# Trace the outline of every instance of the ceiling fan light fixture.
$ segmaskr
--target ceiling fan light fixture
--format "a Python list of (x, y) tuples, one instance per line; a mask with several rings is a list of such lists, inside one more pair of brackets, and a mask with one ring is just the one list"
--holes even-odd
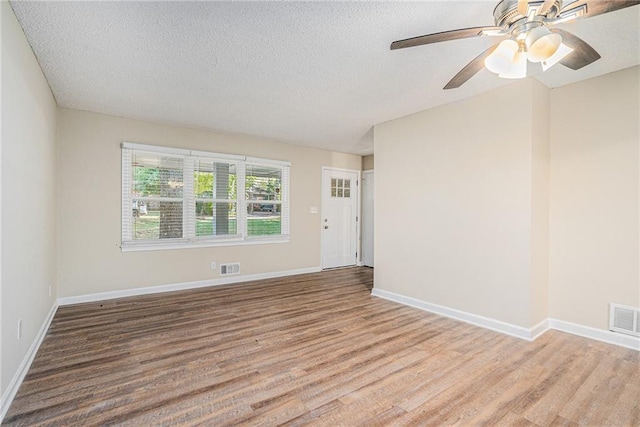
[(497, 74), (501, 74), (508, 73), (511, 68), (519, 49), (518, 44), (515, 40), (508, 39), (502, 41), (497, 47), (484, 61), (485, 67), (490, 71)]
[[(592, 46), (570, 32), (557, 27), (558, 23), (572, 21), (580, 17), (588, 18), (635, 6), (637, 12), (640, 0), (499, 0), (493, 12), (495, 26), (483, 26), (457, 29), (422, 35), (392, 42), (390, 48), (393, 50), (463, 39), (487, 36), (507, 37), (510, 39), (489, 47), (468, 63), (444, 86), (444, 90), (459, 88), (484, 68), (505, 78), (525, 77), (528, 65), (525, 60), (541, 64), (544, 71), (558, 63), (572, 70), (579, 70), (599, 60), (601, 56)], [(561, 47), (564, 39), (571, 47)]]
[(505, 73), (499, 74), (499, 77), (507, 79), (516, 79), (525, 78), (527, 75), (527, 55), (525, 51), (521, 51), (516, 54), (509, 70)]
[(549, 58), (541, 62), (543, 72), (550, 68), (554, 65), (560, 61), (575, 50), (563, 43), (561, 44), (555, 53)]
[(550, 32), (545, 26), (541, 25), (529, 31), (526, 37), (527, 55), (530, 62), (542, 62), (552, 57), (556, 53), (562, 42), (562, 37), (558, 34)]

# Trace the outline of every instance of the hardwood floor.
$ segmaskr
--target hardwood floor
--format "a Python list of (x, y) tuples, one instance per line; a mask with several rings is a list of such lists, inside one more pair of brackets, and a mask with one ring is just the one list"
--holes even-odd
[(325, 425), (329, 426), (422, 425), (627, 425), (640, 425), (640, 353), (551, 330), (531, 343), (370, 296), (372, 269), (354, 268), (225, 286), (61, 307), (6, 417), (6, 425), (211, 425)]

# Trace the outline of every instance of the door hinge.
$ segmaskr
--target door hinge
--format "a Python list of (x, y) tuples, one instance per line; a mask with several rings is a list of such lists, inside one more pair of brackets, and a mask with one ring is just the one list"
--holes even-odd
[(356, 222), (360, 221), (359, 220), (359, 218), (357, 215), (356, 217)]
[(358, 255), (357, 251), (356, 254), (355, 253), (356, 256), (356, 260), (358, 256)]

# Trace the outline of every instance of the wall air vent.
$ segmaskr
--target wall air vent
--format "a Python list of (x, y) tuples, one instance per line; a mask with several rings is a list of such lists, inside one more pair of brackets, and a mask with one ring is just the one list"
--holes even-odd
[(640, 308), (611, 303), (610, 306), (610, 315), (609, 328), (611, 331), (618, 332), (635, 336), (640, 337)]
[(229, 264), (221, 264), (220, 267), (220, 275), (228, 275), (239, 274), (240, 270), (240, 264), (238, 263), (231, 263)]

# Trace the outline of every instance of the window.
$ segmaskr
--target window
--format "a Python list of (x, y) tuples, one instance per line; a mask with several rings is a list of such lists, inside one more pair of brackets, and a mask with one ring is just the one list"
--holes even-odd
[(282, 202), (281, 196), (282, 182), (282, 170), (278, 168), (256, 165), (247, 165), (246, 172), (245, 186), (247, 205), (247, 232), (249, 236), (258, 236), (277, 235), (281, 234)]
[(351, 198), (350, 191), (350, 179), (331, 178), (331, 198)]
[(132, 172), (132, 225), (133, 229), (132, 238), (136, 240), (146, 240), (184, 237), (182, 228), (184, 199), (183, 186), (183, 158), (152, 153), (134, 152), (132, 156), (131, 168)]
[(289, 163), (271, 160), (128, 143), (122, 143), (122, 251), (255, 243), (288, 241), (289, 227)]
[(237, 211), (237, 168), (234, 163), (222, 162), (211, 159), (197, 159), (194, 172), (195, 214), (195, 237), (232, 236), (238, 236)]

